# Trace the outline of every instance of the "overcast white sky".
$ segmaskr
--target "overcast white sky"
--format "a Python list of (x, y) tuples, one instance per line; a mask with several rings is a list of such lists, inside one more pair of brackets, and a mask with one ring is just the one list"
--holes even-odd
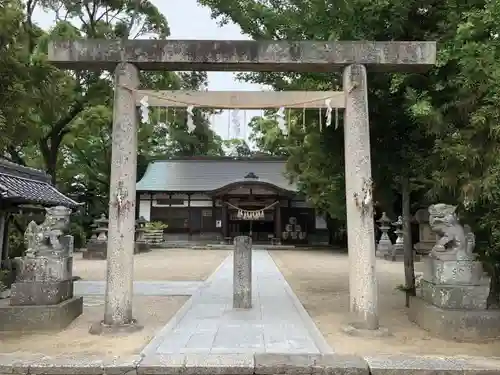
[[(211, 19), (209, 8), (199, 6), (196, 0), (151, 0), (166, 17), (169, 23), (171, 32), (170, 39), (199, 39), (230, 40), (244, 40), (250, 38), (243, 34), (238, 26), (234, 24), (229, 24), (219, 28), (216, 21)], [(234, 77), (234, 73), (222, 72), (208, 72), (209, 80), (209, 90), (243, 90), (248, 91), (261, 89), (260, 85), (256, 85), (237, 81)], [(214, 118), (213, 129), (225, 139), (236, 137), (233, 129), (229, 127), (229, 120), (230, 114), (226, 112)], [(35, 14), (35, 20), (39, 26), (48, 29), (54, 24), (54, 15), (45, 13), (38, 10)], [(249, 121), (253, 116), (260, 115), (261, 111), (241, 111), (239, 116), (241, 125), (241, 132), (240, 137), (248, 138), (248, 130), (243, 120)]]

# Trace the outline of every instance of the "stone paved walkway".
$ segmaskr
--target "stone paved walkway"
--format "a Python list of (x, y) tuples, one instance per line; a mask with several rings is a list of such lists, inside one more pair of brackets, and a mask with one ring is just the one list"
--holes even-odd
[(253, 250), (253, 309), (236, 311), (232, 309), (232, 295), (233, 261), (232, 255), (225, 259), (219, 268), (179, 311), (172, 319), (143, 350), (142, 355), (203, 353), (204, 354), (244, 354), (268, 352), (287, 353), (324, 353), (332, 351), (301, 304), (266, 250)]

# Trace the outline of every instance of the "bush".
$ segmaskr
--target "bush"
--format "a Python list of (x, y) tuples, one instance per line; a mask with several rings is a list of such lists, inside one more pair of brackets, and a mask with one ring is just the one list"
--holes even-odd
[(85, 247), (86, 241), (86, 233), (82, 225), (73, 222), (72, 224), (71, 222), (68, 232), (68, 234), (74, 237), (74, 248), (77, 249)]
[(168, 228), (168, 225), (163, 223), (164, 222), (156, 221), (154, 222), (150, 222), (145, 225), (145, 228), (148, 230), (162, 230)]
[(8, 277), (9, 273), (9, 271), (4, 270), (0, 270), (0, 292), (1, 292), (7, 289), (7, 283), (5, 279)]
[(9, 258), (13, 258), (23, 256), (26, 249), (24, 242), (24, 234), (20, 233), (13, 225), (9, 226), (8, 236)]

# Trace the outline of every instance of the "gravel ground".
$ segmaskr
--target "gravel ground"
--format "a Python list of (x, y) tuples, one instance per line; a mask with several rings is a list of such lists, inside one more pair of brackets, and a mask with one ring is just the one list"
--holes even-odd
[(25, 334), (0, 332), (0, 353), (15, 353), (16, 357), (28, 356), (32, 354), (42, 354), (50, 356), (65, 355), (79, 356), (124, 357), (140, 353), (142, 349), (179, 309), (189, 297), (185, 296), (167, 297), (154, 297), (136, 296), (133, 301), (134, 311), (134, 316), (144, 328), (140, 331), (131, 334), (112, 336), (97, 336), (88, 334), (89, 327), (94, 323), (102, 320), (104, 312), (104, 297), (84, 297), (85, 304), (83, 314), (79, 317), (63, 331), (54, 333), (41, 333)]
[[(204, 280), (214, 272), (217, 267), (228, 255), (230, 251), (224, 250), (163, 249), (155, 249), (150, 252), (138, 254), (134, 255), (134, 281), (160, 281), (164, 280), (173, 281), (200, 281)], [(105, 280), (106, 276), (106, 260), (88, 260), (82, 259), (82, 253), (75, 253), (73, 269), (73, 275), (81, 277), (84, 280)]]
[[(348, 286), (348, 254), (331, 251), (277, 250), (270, 253), (292, 288), (332, 348), (339, 353), (356, 353), (360, 355), (408, 353), (420, 355), (459, 355), (500, 356), (500, 341), (477, 344), (446, 341), (431, 337), (428, 333), (409, 321), (404, 306), (406, 296), (395, 288), (404, 283), (404, 271), (402, 263), (395, 263), (383, 260), (377, 260), (377, 274), (379, 282), (379, 310), (381, 325), (389, 328), (392, 336), (384, 338), (360, 338), (348, 336), (341, 331), (342, 325), (346, 323), (349, 305)], [(421, 263), (416, 263), (417, 272)]]
[[(24, 334), (0, 332), (0, 353), (10, 353), (20, 358), (34, 354), (41, 354), (51, 356), (63, 355), (90, 356), (96, 355), (101, 357), (114, 356), (123, 357), (140, 353), (142, 349), (179, 309), (189, 297), (185, 296), (165, 297), (135, 296), (133, 302), (134, 316), (144, 328), (140, 331), (132, 334), (112, 336), (95, 336), (88, 333), (90, 325), (102, 320), (104, 313), (104, 296), (84, 296), (84, 312), (64, 331), (53, 333), (28, 333)], [(229, 253), (229, 251), (180, 249), (167, 250), (160, 249), (134, 256), (134, 281), (202, 281), (212, 274)], [(83, 260), (81, 254), (75, 253), (73, 275), (78, 276), (85, 280), (105, 280), (106, 260)]]

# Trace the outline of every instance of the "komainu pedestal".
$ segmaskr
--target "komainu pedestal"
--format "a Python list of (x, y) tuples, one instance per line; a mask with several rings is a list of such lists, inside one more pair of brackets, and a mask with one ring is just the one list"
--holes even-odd
[(62, 235), (69, 222), (70, 209), (60, 206), (47, 209), (45, 221), (41, 225), (31, 222), (25, 233), (25, 240), (27, 248), (26, 255), (17, 259), (17, 266), (18, 272), (15, 283), (12, 284), (10, 300), (0, 305), (0, 330), (36, 331), (60, 329), (64, 328), (82, 313), (83, 301), (81, 297), (77, 298), (73, 297), (73, 281), (72, 276), (73, 254), (73, 237)]
[(455, 213), (455, 207), (438, 203), (429, 208), (431, 226), (437, 235), (437, 241), (431, 252), (430, 256), (424, 259), (424, 269), (421, 284), (417, 291), (417, 296), (412, 298), (409, 311), (409, 318), (421, 327), (442, 338), (460, 341), (474, 341), (500, 337), (500, 310), (487, 310), (487, 300), (490, 289), (490, 278), (483, 271), (482, 263), (478, 261), (473, 253), (475, 242), (474, 236), (470, 229), (461, 225)]

